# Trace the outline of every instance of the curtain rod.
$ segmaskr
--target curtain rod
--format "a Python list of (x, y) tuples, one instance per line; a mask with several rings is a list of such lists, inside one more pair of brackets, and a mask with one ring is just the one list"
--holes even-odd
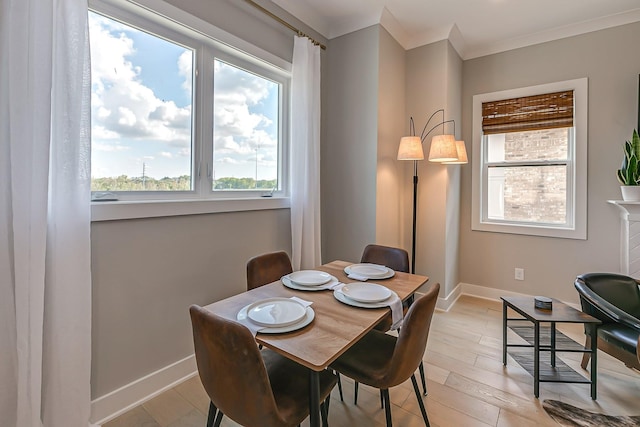
[(303, 32), (263, 7), (251, 0), (245, 0), (246, 2), (278, 22), (296, 33), (300, 36), (305, 37), (311, 40), (315, 45), (320, 46), (321, 49), (326, 50), (326, 46), (313, 38), (309, 35)]

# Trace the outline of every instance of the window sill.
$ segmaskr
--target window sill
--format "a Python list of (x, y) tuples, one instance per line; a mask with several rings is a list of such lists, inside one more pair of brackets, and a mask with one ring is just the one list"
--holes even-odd
[(472, 230), (476, 231), (495, 232), (500, 233), (524, 235), (544, 237), (563, 238), (581, 240), (586, 240), (586, 224), (581, 224), (575, 228), (551, 227), (502, 223), (472, 221)]
[(161, 217), (217, 213), (260, 210), (281, 209), (286, 209), (290, 207), (289, 198), (279, 197), (263, 198), (226, 199), (204, 200), (181, 200), (125, 201), (103, 202), (91, 202), (91, 222)]

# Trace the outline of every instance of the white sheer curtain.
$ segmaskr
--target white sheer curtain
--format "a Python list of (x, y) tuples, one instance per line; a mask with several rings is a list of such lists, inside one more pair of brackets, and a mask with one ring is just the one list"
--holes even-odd
[(292, 263), (294, 270), (313, 268), (321, 263), (320, 205), (320, 47), (313, 44), (308, 38), (295, 36), (292, 69), (292, 94), (291, 175), (291, 219), (292, 241)]
[(87, 19), (87, 0), (2, 0), (0, 14), (0, 322), (0, 425), (5, 426), (34, 427), (72, 427), (89, 425), (90, 405), (91, 319), (90, 239), (90, 78)]

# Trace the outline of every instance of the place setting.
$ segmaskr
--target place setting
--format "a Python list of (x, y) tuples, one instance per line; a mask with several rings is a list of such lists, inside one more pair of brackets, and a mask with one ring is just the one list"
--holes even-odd
[(317, 270), (300, 270), (286, 275), (281, 278), (283, 285), (292, 289), (304, 291), (311, 291), (330, 290), (332, 289), (341, 284), (336, 277), (328, 273)]
[(312, 302), (306, 301), (300, 298), (294, 296), (289, 298), (283, 297), (268, 298), (257, 301), (242, 308), (237, 314), (236, 319), (250, 330), (254, 336), (258, 333), (273, 334), (290, 332), (303, 328), (312, 322), (315, 316), (315, 312), (311, 307)]
[(361, 281), (374, 280), (381, 280), (393, 277), (395, 274), (394, 270), (383, 265), (368, 263), (359, 263), (357, 264), (352, 264), (344, 268), (344, 271), (350, 279)]
[(396, 329), (400, 327), (403, 317), (403, 311), (402, 302), (398, 295), (393, 291), (384, 286), (378, 284), (354, 282), (354, 283), (339, 284), (334, 290), (334, 297), (342, 303), (361, 308), (381, 308), (390, 307), (392, 314), (392, 325), (391, 329)]

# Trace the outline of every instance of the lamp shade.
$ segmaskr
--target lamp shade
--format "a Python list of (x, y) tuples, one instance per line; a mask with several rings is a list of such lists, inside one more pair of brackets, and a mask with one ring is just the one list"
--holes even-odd
[(447, 161), (441, 163), (448, 164), (466, 164), (468, 163), (468, 159), (465, 145), (464, 141), (460, 140), (455, 141), (458, 159), (454, 161)]
[(437, 135), (432, 138), (429, 156), (429, 161), (434, 162), (449, 162), (458, 160), (458, 157), (454, 135)]
[(397, 158), (399, 160), (424, 160), (424, 155), (422, 147), (421, 139), (416, 136), (407, 136), (401, 138)]

